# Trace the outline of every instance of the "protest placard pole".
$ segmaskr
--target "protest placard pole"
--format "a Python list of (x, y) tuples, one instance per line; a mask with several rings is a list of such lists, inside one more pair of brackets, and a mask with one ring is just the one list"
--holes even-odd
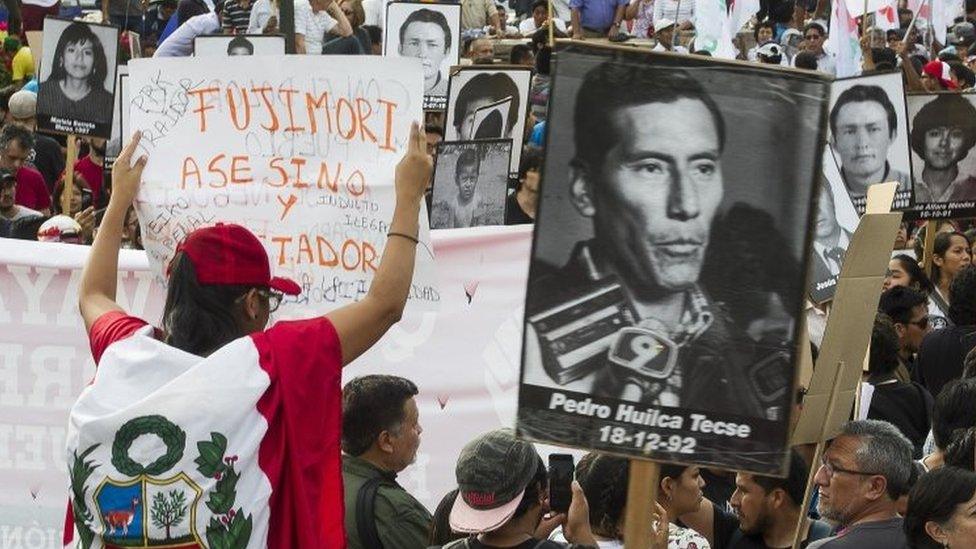
[(554, 15), (553, 6), (553, 0), (548, 0), (548, 44), (551, 49), (555, 46), (554, 37), (554, 24), (553, 19)]
[(73, 179), (74, 175), (74, 168), (77, 158), (77, 136), (72, 134), (67, 136), (67, 154), (61, 199), (61, 212), (67, 215), (71, 216), (71, 202), (74, 191)]
[(279, 8), (279, 26), (280, 32), (285, 36), (285, 52), (288, 54), (295, 54), (296, 50), (294, 8), (294, 2), (285, 1), (283, 2), (278, 2)]
[[(815, 484), (815, 477), (819, 469), (819, 463), (823, 454), (829, 421), (824, 421), (817, 441), (808, 476), (803, 502), (800, 508), (800, 514), (794, 533), (793, 549), (800, 549), (803, 535), (803, 527), (806, 521), (807, 513), (812, 496), (812, 491)], [(844, 366), (844, 362), (839, 362), (834, 373), (832, 387), (828, 400), (827, 410), (831, 410), (835, 406), (840, 387)]]
[(868, 5), (868, 0), (864, 0), (864, 5), (861, 20), (861, 36), (863, 37), (867, 29)]
[[(630, 460), (630, 463), (624, 534), (625, 549), (650, 549), (653, 515), (652, 511), (657, 498), (660, 472), (660, 466), (657, 462), (640, 460)], [(668, 517), (661, 517), (660, 520), (666, 521)]]
[[(923, 243), (923, 251), (922, 262), (923, 272), (928, 276), (933, 260), (934, 241), (936, 236), (937, 228), (937, 220), (928, 220), (925, 226), (925, 239)], [(934, 285), (938, 283), (938, 281), (933, 281)]]
[(915, 12), (909, 26), (907, 28), (904, 36), (902, 40), (903, 47), (907, 46), (909, 36), (913, 28), (915, 28), (918, 17), (925, 5), (927, 0), (922, 0), (922, 1), (918, 8)]

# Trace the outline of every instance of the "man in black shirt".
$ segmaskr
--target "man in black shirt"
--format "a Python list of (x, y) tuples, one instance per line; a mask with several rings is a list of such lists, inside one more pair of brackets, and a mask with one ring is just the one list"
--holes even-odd
[[(706, 500), (694, 514), (681, 516), (681, 522), (706, 536), (713, 549), (774, 549), (791, 547), (797, 522), (800, 518), (809, 466), (795, 450), (791, 452), (789, 472), (787, 478), (780, 478), (742, 473), (736, 473), (735, 490), (729, 502), (733, 512), (729, 512), (722, 507)], [(824, 538), (830, 534), (831, 527), (824, 522), (805, 520), (805, 534), (802, 539), (801, 547), (806, 547), (808, 543)]]
[(900, 363), (896, 372), (898, 378), (902, 381), (908, 381), (915, 368), (915, 355), (918, 351), (925, 336), (931, 331), (932, 327), (928, 317), (927, 298), (922, 292), (906, 286), (895, 286), (884, 292), (881, 297), (878, 310), (891, 318), (899, 340), (898, 358)]

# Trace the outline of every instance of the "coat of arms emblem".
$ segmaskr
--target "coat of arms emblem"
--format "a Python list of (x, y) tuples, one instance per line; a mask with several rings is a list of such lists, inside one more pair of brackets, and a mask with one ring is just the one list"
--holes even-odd
[[(76, 528), (79, 533), (79, 548), (88, 549), (98, 532), (106, 548), (139, 548), (166, 547), (172, 549), (242, 549), (247, 546), (252, 528), (252, 517), (234, 508), (239, 473), (235, 470), (236, 456), (226, 456), (227, 440), (221, 433), (213, 432), (210, 440), (197, 442), (199, 456), (193, 461), (202, 477), (215, 479), (213, 487), (205, 492), (186, 472), (173, 469), (183, 459), (187, 434), (178, 426), (159, 414), (132, 418), (119, 428), (113, 440), (111, 464), (124, 478), (105, 474), (91, 493), (95, 508), (89, 508), (86, 496), (91, 487), (86, 483), (100, 465), (87, 458), (100, 446), (95, 444), (79, 454), (76, 450), (69, 471), (72, 487), (72, 502)], [(164, 442), (167, 451), (154, 458), (139, 457), (153, 460), (145, 465), (131, 456), (135, 440), (145, 435), (154, 435)], [(198, 532), (198, 513), (208, 511), (211, 516), (204, 532)]]

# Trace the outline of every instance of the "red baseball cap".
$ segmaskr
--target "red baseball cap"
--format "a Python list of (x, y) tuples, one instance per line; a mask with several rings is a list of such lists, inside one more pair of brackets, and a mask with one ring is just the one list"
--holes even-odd
[(216, 225), (195, 230), (177, 247), (176, 253), (183, 252), (188, 256), (194, 267), (198, 282), (204, 284), (234, 285), (268, 287), (288, 295), (297, 295), (301, 293), (301, 288), (297, 283), (289, 279), (271, 276), (268, 254), (256, 236), (244, 227), (234, 224), (217, 223)]

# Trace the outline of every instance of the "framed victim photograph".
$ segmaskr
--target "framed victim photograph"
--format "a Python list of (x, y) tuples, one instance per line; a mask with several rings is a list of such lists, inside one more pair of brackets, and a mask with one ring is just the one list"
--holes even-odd
[(508, 178), (508, 168), (513, 142), (506, 139), (486, 140), (455, 142), (444, 141), (439, 143), (433, 179), (430, 220), (432, 229), (460, 228), (489, 225), (504, 225)]
[(461, 7), (460, 3), (392, 2), (386, 5), (386, 21), (383, 40), (383, 54), (388, 56), (412, 57), (421, 59), (424, 76), (424, 110), (443, 110), (447, 102), (449, 67), (458, 64), (460, 56), (460, 29)]
[[(511, 174), (517, 174), (521, 155), (521, 144), (525, 129), (528, 99), (532, 70), (526, 67), (499, 67), (470, 66), (453, 69), (450, 79), (445, 128), (445, 140), (508, 139), (513, 141), (513, 151), (509, 170)], [(485, 108), (490, 108), (489, 112), (484, 112)]]
[(867, 188), (874, 184), (893, 181), (898, 183), (893, 209), (904, 210), (911, 206), (913, 193), (911, 156), (909, 152), (908, 120), (902, 72), (894, 71), (835, 80), (832, 86), (828, 130), (828, 146), (825, 150), (824, 162), (834, 164), (829, 170), (825, 167), (824, 171), (832, 180), (837, 177), (845, 193), (837, 197), (849, 196), (859, 214), (865, 210)]
[(43, 38), (43, 55), (37, 105), (37, 122), (39, 131), (97, 137), (109, 139), (111, 135), (119, 35), (118, 29), (112, 26), (78, 21), (70, 21), (49, 17), (45, 19)]
[(976, 99), (969, 94), (949, 93), (909, 94), (907, 98), (914, 182), (916, 191), (916, 210), (922, 219), (965, 217), (976, 215), (976, 155), (973, 151), (976, 146)]
[(194, 56), (203, 57), (252, 56), (285, 55), (285, 40), (283, 35), (241, 35), (205, 35), (197, 36), (194, 40)]
[(853, 203), (845, 198), (847, 190), (832, 163), (825, 166), (825, 173), (820, 185), (816, 222), (813, 231), (813, 244), (810, 250), (809, 269), (809, 298), (815, 303), (821, 304), (834, 298), (839, 275), (853, 234), (859, 222), (859, 215)]
[(782, 474), (788, 453), (789, 420), (796, 380), (809, 248), (816, 216), (830, 77), (815, 73), (689, 56), (677, 56), (612, 47), (572, 44), (559, 51), (550, 99), (546, 154), (527, 290), (517, 426), (519, 435), (542, 442), (628, 456), (771, 474)]

